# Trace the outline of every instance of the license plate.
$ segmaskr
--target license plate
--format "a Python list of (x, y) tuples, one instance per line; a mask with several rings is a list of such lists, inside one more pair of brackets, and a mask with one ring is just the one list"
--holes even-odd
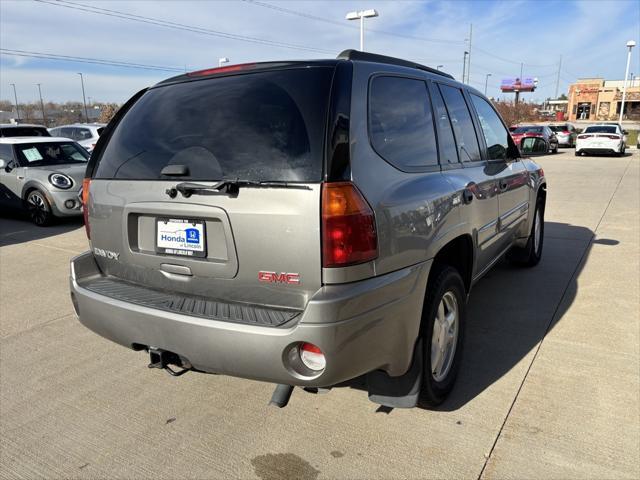
[(184, 219), (158, 219), (156, 223), (156, 251), (163, 254), (187, 256), (202, 257), (206, 257), (206, 248), (205, 225), (203, 221)]

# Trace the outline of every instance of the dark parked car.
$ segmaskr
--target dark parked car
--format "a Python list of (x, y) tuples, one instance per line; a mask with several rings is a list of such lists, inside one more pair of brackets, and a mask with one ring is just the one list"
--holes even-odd
[(443, 401), (452, 388), (461, 363), (468, 292), (505, 255), (521, 266), (535, 266), (542, 256), (546, 183), (542, 168), (520, 154), (499, 114), (482, 93), (444, 73), (409, 61), (348, 50), (335, 59), (238, 65), (182, 74), (140, 92), (127, 102), (106, 128), (90, 160), (83, 186), (85, 220), (91, 249), (71, 261), (71, 297), (80, 322), (97, 333), (124, 346), (149, 352), (150, 366), (169, 370), (173, 376), (193, 369), (277, 383), (272, 403), (285, 406), (294, 385), (316, 390), (364, 378), (372, 401), (391, 406), (435, 405)]
[(547, 145), (547, 150), (557, 154), (559, 145), (558, 140), (555, 134), (548, 126), (538, 125), (526, 125), (524, 126), (519, 126), (510, 133), (516, 143), (525, 153), (529, 153), (527, 146), (530, 145), (534, 145), (534, 142), (525, 142), (525, 139), (541, 139), (545, 141)]

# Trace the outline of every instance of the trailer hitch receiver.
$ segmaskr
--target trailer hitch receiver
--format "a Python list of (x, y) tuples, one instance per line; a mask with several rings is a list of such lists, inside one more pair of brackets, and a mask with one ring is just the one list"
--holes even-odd
[[(150, 362), (147, 368), (156, 368), (164, 370), (172, 376), (176, 377), (182, 375), (191, 369), (191, 365), (175, 353), (153, 347), (149, 347), (148, 350), (150, 358)], [(173, 365), (180, 368), (180, 370), (174, 370), (168, 365)]]

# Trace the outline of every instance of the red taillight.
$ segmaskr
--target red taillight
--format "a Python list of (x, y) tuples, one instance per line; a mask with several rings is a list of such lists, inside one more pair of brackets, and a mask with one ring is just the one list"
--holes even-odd
[(584, 134), (586, 135), (578, 135), (578, 137), (576, 138), (583, 139), (584, 139), (592, 137), (594, 135), (590, 135)]
[(83, 216), (86, 234), (88, 239), (90, 239), (90, 233), (89, 216), (88, 207), (89, 193), (91, 181), (91, 178), (84, 178), (82, 185), (82, 196), (81, 200), (82, 202)]
[(339, 182), (337, 183), (325, 183), (322, 187), (322, 229), (323, 267), (341, 267), (370, 261), (377, 257), (377, 237), (374, 214), (364, 198), (354, 185), (348, 182)]
[(620, 136), (616, 135), (605, 135), (606, 137), (610, 139), (619, 140), (620, 138)]
[(570, 132), (565, 130), (565, 131), (560, 132), (565, 135), (569, 135), (570, 133)]
[(201, 70), (187, 73), (188, 76), (205, 76), (223, 73), (238, 71), (254, 68), (255, 64), (253, 63), (248, 63), (246, 64), (241, 64), (223, 67), (214, 68)]

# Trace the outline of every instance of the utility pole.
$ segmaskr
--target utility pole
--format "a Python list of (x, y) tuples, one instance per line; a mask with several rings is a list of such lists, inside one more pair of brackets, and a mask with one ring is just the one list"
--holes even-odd
[(632, 40), (629, 40), (626, 45), (628, 49), (628, 54), (627, 58), (625, 74), (624, 78), (622, 99), (620, 109), (619, 122), (621, 126), (622, 124), (623, 116), (626, 96), (627, 82), (629, 74), (630, 61), (631, 57), (632, 48), (636, 46), (636, 42)]
[(465, 79), (467, 60), (467, 55), (470, 53), (466, 51), (464, 51), (463, 62), (462, 81), (462, 83), (465, 83)]
[(16, 87), (14, 83), (9, 84), (13, 87), (15, 103), (16, 105), (16, 109), (17, 121), (21, 120), (20, 119), (20, 115), (17, 97), (16, 91)]
[(43, 123), (46, 127), (47, 126), (47, 122), (46, 119), (44, 106), (41, 91), (41, 84), (39, 83), (37, 84), (38, 88), (41, 107), (43, 119)]
[(468, 58), (467, 75), (467, 79), (466, 83), (469, 84), (470, 82), (470, 77), (471, 57), (472, 37), (472, 24), (470, 24), (469, 42), (468, 49)]
[(555, 99), (557, 99), (558, 98), (559, 90), (560, 74), (562, 62), (562, 55), (560, 55), (558, 67), (557, 77), (556, 82), (555, 95)]
[(485, 79), (485, 85), (484, 94), (486, 97), (487, 93), (488, 83), (488, 78), (493, 75), (491, 73), (487, 73)]
[(523, 75), (523, 67), (524, 63), (521, 63), (520, 76), (520, 80), (522, 83)]
[(86, 123), (89, 123), (87, 107), (86, 102), (85, 91), (84, 87), (83, 74), (79, 72), (78, 71), (78, 75), (80, 75), (82, 88), (83, 98), (84, 109), (85, 113), (85, 117)]

